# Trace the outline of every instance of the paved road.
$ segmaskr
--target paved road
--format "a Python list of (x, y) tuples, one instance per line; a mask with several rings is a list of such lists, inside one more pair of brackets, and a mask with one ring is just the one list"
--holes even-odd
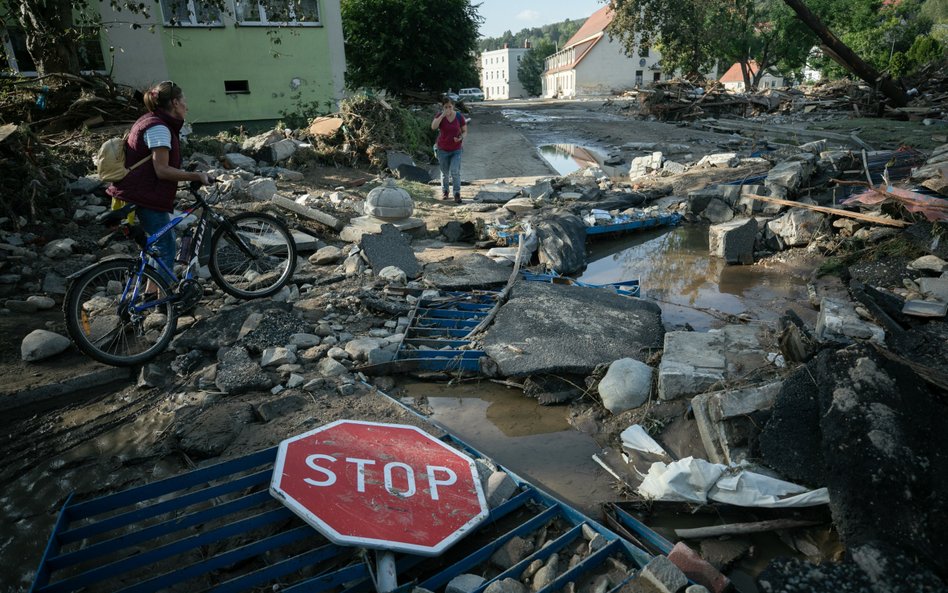
[(465, 143), (461, 174), (462, 180), (474, 183), (497, 179), (511, 181), (515, 178), (556, 175), (556, 173), (540, 157), (535, 145), (528, 140), (512, 125), (506, 121), (498, 109), (486, 105), (474, 104), (472, 110), (468, 136)]

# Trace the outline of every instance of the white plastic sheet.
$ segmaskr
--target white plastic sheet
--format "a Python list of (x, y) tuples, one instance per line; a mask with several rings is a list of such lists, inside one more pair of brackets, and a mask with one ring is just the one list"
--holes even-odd
[(636, 424), (630, 426), (619, 435), (624, 447), (643, 452), (667, 457), (667, 453), (655, 440), (650, 437), (642, 426)]
[(670, 463), (656, 462), (652, 464), (646, 477), (638, 488), (638, 493), (646, 498), (667, 501), (689, 502), (700, 504), (707, 504), (707, 493), (724, 472), (725, 466), (711, 463), (705, 460), (689, 457)]
[(711, 463), (705, 460), (688, 457), (672, 463), (654, 462), (637, 492), (648, 499), (706, 504), (709, 500), (738, 506), (776, 508), (805, 507), (829, 503), (829, 496), (826, 488), (809, 491), (802, 486), (739, 468)]
[(738, 473), (725, 475), (720, 478), (709, 491), (708, 498), (715, 501), (738, 506), (776, 508), (805, 507), (829, 503), (828, 489), (824, 488), (811, 491), (802, 486), (757, 473), (738, 469)]

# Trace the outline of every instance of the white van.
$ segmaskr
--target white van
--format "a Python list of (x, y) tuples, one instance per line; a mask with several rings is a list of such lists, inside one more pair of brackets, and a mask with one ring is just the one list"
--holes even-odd
[(483, 101), (485, 97), (483, 91), (479, 88), (463, 88), (458, 91), (458, 96), (461, 101)]

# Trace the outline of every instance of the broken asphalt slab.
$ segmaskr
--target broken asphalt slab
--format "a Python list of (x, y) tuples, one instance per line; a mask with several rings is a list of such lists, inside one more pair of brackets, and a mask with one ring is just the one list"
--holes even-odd
[(482, 341), (484, 349), (497, 366), (502, 376), (523, 376), (546, 373), (590, 374), (597, 365), (624, 358), (646, 361), (651, 351), (662, 347), (664, 333), (660, 307), (651, 302), (619, 295), (609, 290), (524, 281), (512, 287), (509, 300), (500, 308), (493, 324), (487, 331)]
[(422, 273), (422, 268), (416, 258), (409, 242), (401, 232), (394, 226), (390, 224), (383, 224), (379, 234), (367, 234), (362, 236), (360, 246), (369, 262), (372, 269), (377, 273), (389, 266), (394, 266), (402, 270), (408, 278), (416, 278)]
[[(790, 376), (776, 399), (775, 407), (758, 440), (763, 462), (794, 480), (828, 487), (834, 523), (857, 565), (873, 582), (873, 591), (909, 592), (945, 590), (933, 573), (945, 574), (948, 559), (948, 459), (948, 425), (934, 386), (921, 378), (908, 366), (887, 358), (875, 347), (864, 343), (838, 350), (826, 349)], [(878, 572), (878, 566), (897, 567)]]
[(517, 186), (512, 186), (505, 184), (489, 184), (481, 187), (473, 199), (473, 202), (499, 204), (503, 204), (508, 202), (518, 196), (522, 195), (524, 188)]
[(475, 253), (437, 262), (430, 263), (425, 266), (424, 278), (425, 282), (443, 290), (462, 290), (491, 287), (501, 285), (507, 282), (511, 273), (511, 266), (498, 263), (483, 255)]

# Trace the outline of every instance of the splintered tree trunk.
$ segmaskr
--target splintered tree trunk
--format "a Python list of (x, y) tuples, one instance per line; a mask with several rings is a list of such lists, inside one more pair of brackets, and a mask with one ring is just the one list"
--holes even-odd
[(872, 86), (879, 85), (880, 91), (897, 106), (906, 106), (907, 98), (902, 88), (887, 75), (882, 75), (853, 52), (849, 47), (839, 40), (801, 0), (783, 0), (787, 5), (796, 12), (799, 19), (813, 31), (828, 48), (838, 57), (841, 64)]
[(10, 6), (16, 10), (17, 19), (24, 31), (27, 48), (40, 75), (56, 72), (63, 73), (78, 74), (80, 69), (77, 44), (73, 29), (72, 9), (69, 0), (14, 0)]

